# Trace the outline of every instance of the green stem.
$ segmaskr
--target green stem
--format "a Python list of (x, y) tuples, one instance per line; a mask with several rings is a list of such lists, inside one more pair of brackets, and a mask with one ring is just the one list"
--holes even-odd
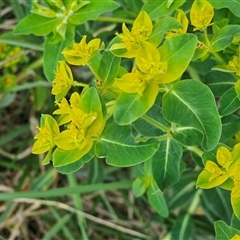
[(210, 51), (210, 52), (216, 59), (219, 63), (225, 65), (226, 64), (222, 57), (216, 52), (214, 52)]
[(187, 149), (195, 153), (200, 157), (202, 157), (202, 156), (204, 152), (204, 151), (197, 147), (193, 146), (187, 146)]
[(133, 24), (134, 20), (132, 20), (124, 18), (120, 18), (108, 17), (99, 17), (95, 20), (98, 21), (106, 22), (119, 23), (124, 23)]
[(88, 87), (88, 84), (81, 83), (76, 81), (75, 80), (73, 86), (81, 87), (86, 88), (84, 87)]
[(135, 138), (135, 141), (138, 142), (145, 142), (153, 138), (159, 140), (157, 141), (162, 141), (168, 138), (170, 135), (169, 133), (156, 137), (139, 137)]
[(189, 65), (187, 69), (187, 71), (192, 79), (199, 81), (201, 81), (201, 80), (197, 72), (193, 67)]
[(160, 129), (164, 132), (170, 132), (170, 128), (166, 127), (166, 126), (154, 120), (146, 115), (142, 115), (144, 116), (140, 117), (152, 125)]
[(189, 214), (193, 214), (200, 200), (200, 196), (202, 192), (202, 189), (198, 189), (195, 194), (190, 206), (188, 210), (188, 212)]
[(209, 51), (216, 59), (220, 64), (224, 64), (224, 65), (226, 64), (222, 57), (217, 53), (212, 51), (211, 48), (211, 44), (208, 37), (207, 31), (208, 30), (204, 29), (204, 35), (207, 47), (208, 47)]

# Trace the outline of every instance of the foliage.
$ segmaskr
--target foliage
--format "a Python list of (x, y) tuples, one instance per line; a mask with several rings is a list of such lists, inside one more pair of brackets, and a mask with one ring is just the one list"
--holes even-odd
[[(240, 221), (240, 131), (239, 109), (240, 105), (240, 19), (233, 2), (204, 0), (184, 1), (153, 0), (141, 1), (116, 1), (108, 0), (101, 4), (97, 1), (66, 0), (58, 1), (45, 0), (40, 2), (32, 1), (31, 10), (14, 28), (13, 35), (23, 35), (27, 42), (28, 35), (44, 36), (43, 51), (43, 66), (45, 77), (52, 85), (52, 90), (57, 108), (48, 114), (42, 114), (32, 149), (32, 154), (45, 154), (42, 165), (52, 164), (59, 173), (70, 174), (81, 170), (85, 164), (89, 165), (96, 160), (104, 159), (109, 167), (132, 167), (133, 174), (132, 191), (135, 197), (145, 197), (160, 219), (165, 224), (173, 218), (178, 217), (170, 227), (166, 236), (175, 239), (189, 239), (196, 226), (207, 232), (214, 231), (205, 229), (206, 222), (215, 221), (214, 226), (217, 239), (238, 239), (240, 235), (231, 218)], [(1, 88), (5, 94), (15, 87), (7, 70), (5, 70)], [(114, 30), (92, 31), (105, 21), (114, 23)], [(3, 58), (20, 49), (7, 50), (7, 45), (1, 44)], [(204, 217), (195, 215), (199, 204), (205, 213)], [(216, 197), (217, 205), (210, 207), (211, 194)], [(84, 81), (80, 75), (84, 72), (89, 72), (91, 77)], [(229, 213), (221, 215), (222, 208)], [(67, 214), (63, 224), (71, 217)], [(194, 189), (194, 185), (199, 188), (212, 190)], [(12, 66), (18, 64), (16, 59)], [(4, 41), (5, 34), (0, 40)], [(179, 209), (176, 216), (175, 209)]]

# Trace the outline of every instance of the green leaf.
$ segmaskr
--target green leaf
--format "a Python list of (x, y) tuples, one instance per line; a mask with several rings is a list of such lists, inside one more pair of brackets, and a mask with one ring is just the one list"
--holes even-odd
[(99, 161), (99, 159), (95, 157), (95, 158), (91, 159), (93, 160), (89, 162), (88, 167), (88, 183), (94, 184), (95, 183), (100, 183), (104, 181), (103, 179), (104, 177), (104, 168), (105, 166), (102, 161)]
[(210, 43), (211, 45), (211, 51), (216, 52), (223, 50), (229, 46), (232, 43), (234, 36), (240, 32), (240, 26), (238, 25), (229, 25), (222, 27), (213, 37)]
[(172, 17), (165, 17), (161, 20), (154, 26), (151, 36), (150, 36), (148, 41), (152, 43), (156, 46), (157, 46), (160, 44), (164, 37), (165, 33), (169, 31), (178, 29), (182, 28), (182, 24), (174, 18)]
[(118, 98), (115, 106), (114, 117), (115, 121), (120, 125), (126, 125), (131, 123), (146, 113), (153, 105), (155, 101), (158, 94), (158, 85), (153, 81), (148, 84), (148, 85), (143, 92), (142, 95), (137, 94), (139, 93), (134, 93), (130, 94), (124, 92), (120, 94), (119, 98)]
[(219, 115), (220, 114), (222, 116), (230, 115), (232, 113), (236, 111), (240, 108), (240, 100), (239, 100), (235, 90), (234, 87), (233, 87), (224, 93), (220, 99)]
[(195, 35), (191, 34), (184, 34), (176, 36), (170, 38), (165, 41), (163, 45), (159, 48), (162, 63), (163, 62), (167, 62), (167, 72), (165, 73), (160, 75), (159, 79), (155, 78), (161, 83), (163, 83), (170, 82), (176, 80), (181, 76), (188, 66), (194, 54), (195, 50), (197, 46), (197, 38)]
[(168, 121), (175, 123), (182, 127), (192, 127), (199, 131), (203, 134), (202, 146), (204, 150), (210, 150), (214, 148), (217, 144), (220, 138), (221, 130), (221, 122), (217, 110), (214, 97), (209, 88), (201, 82), (192, 80), (184, 80), (174, 84), (169, 92), (166, 92), (163, 97), (163, 114)]
[(149, 15), (152, 20), (154, 20), (161, 17), (169, 15), (171, 13), (177, 9), (186, 2), (183, 0), (174, 1), (169, 7), (169, 1), (167, 0), (157, 0), (159, 1), (153, 0), (148, 0), (144, 6), (143, 6), (142, 10), (146, 11)]
[(119, 5), (111, 0), (105, 0), (103, 4), (99, 4), (99, 1), (97, 0), (91, 0), (91, 2), (83, 7), (81, 8), (72, 15), (69, 19), (70, 22), (75, 25), (79, 25), (89, 20), (94, 20), (97, 18), (103, 13), (116, 9)]
[(214, 239), (219, 240), (231, 240), (231, 239), (235, 234), (240, 235), (240, 231), (239, 230), (228, 226), (224, 221), (220, 220), (214, 223), (214, 227), (216, 234), (216, 238)]
[(37, 36), (45, 36), (52, 32), (63, 19), (55, 18), (48, 18), (44, 17), (34, 14), (29, 14), (31, 15), (27, 16), (18, 23), (13, 32), (15, 34), (20, 35), (24, 34), (23, 35), (35, 34)]
[(225, 117), (224, 117), (220, 120), (222, 120), (222, 133), (221, 137), (220, 142), (224, 143), (228, 141), (229, 139), (233, 138), (234, 135), (239, 131), (240, 131), (240, 117), (239, 117), (236, 115), (230, 115)]
[(77, 171), (81, 168), (83, 167), (84, 163), (88, 162), (89, 161), (93, 158), (95, 153), (94, 150), (95, 149), (91, 149), (87, 154), (77, 161), (64, 166), (58, 167), (56, 167), (56, 170), (61, 173), (64, 174), (69, 174)]
[(179, 181), (180, 175), (180, 163), (182, 155), (182, 147), (175, 141), (169, 138), (163, 141), (162, 140), (158, 150), (154, 155), (152, 158), (152, 171), (153, 177), (157, 184), (160, 189), (163, 190), (168, 187)]
[(148, 200), (150, 204), (154, 209), (157, 213), (164, 217), (168, 217), (169, 214), (167, 205), (164, 197), (162, 191), (158, 188), (156, 183), (153, 181), (149, 187), (147, 191)]
[(187, 212), (185, 213), (183, 213), (178, 216), (172, 228), (171, 233), (172, 233), (171, 238), (172, 240), (179, 239), (191, 239), (192, 234), (194, 227), (193, 219), (192, 219), (191, 215)]
[(8, 93), (1, 95), (0, 108), (0, 109), (3, 108), (7, 107), (8, 106), (14, 101), (16, 97), (16, 93)]
[(201, 144), (202, 140), (202, 133), (198, 130), (193, 127), (185, 126), (187, 127), (176, 127), (172, 135), (174, 139), (183, 145), (188, 146), (198, 146)]
[(74, 31), (73, 26), (69, 26), (66, 33), (66, 39), (54, 44), (51, 44), (52, 36), (48, 35), (45, 41), (44, 46), (44, 72), (48, 80), (48, 81), (52, 82), (54, 79), (54, 72), (56, 68), (57, 64), (57, 62), (64, 59), (63, 55), (61, 53), (64, 47), (68, 45), (72, 44), (72, 43), (74, 36)]
[(179, 209), (179, 208), (183, 209), (184, 208), (188, 209), (189, 205), (191, 202), (193, 197), (196, 192), (196, 187), (195, 183), (196, 179), (196, 173), (192, 171), (188, 171), (181, 175), (181, 177), (179, 181), (171, 187), (171, 191), (166, 191), (166, 196), (165, 194), (166, 201), (170, 210)]
[[(87, 146), (81, 150), (78, 148), (76, 148), (72, 150), (63, 150), (57, 147), (53, 153), (53, 163), (54, 167), (60, 167), (68, 165), (75, 162), (79, 160), (91, 150), (92, 145), (89, 145)], [(70, 167), (71, 169), (71, 166)]]
[(0, 42), (12, 45), (21, 47), (35, 50), (39, 51), (43, 51), (42, 42), (42, 40), (37, 37), (31, 36), (17, 36), (15, 35), (11, 32), (6, 32), (0, 36)]
[(212, 5), (214, 8), (219, 9), (226, 8), (230, 9), (231, 12), (238, 17), (240, 17), (240, 13), (239, 11), (240, 5), (240, 1), (238, 0), (227, 1), (225, 0), (217, 0), (219, 1), (213, 0), (208, 0)]
[(103, 84), (106, 88), (111, 86), (117, 76), (119, 69), (121, 60), (122, 59), (115, 56), (109, 51), (104, 51), (98, 70), (98, 75), (101, 79), (103, 82)]
[(204, 82), (211, 90), (215, 96), (219, 97), (223, 95), (227, 90), (234, 86), (236, 80), (233, 75), (228, 73), (216, 71), (210, 71), (210, 72), (206, 74), (204, 78)]
[(63, 217), (62, 217), (60, 221), (58, 221), (55, 225), (54, 224), (50, 230), (49, 228), (49, 230), (42, 239), (45, 240), (50, 240), (55, 236), (56, 236), (58, 232), (62, 230), (62, 229), (67, 223), (71, 221), (72, 215), (73, 214), (67, 214)]
[(240, 229), (240, 221), (233, 213), (232, 215), (231, 222), (230, 226), (237, 229)]
[(202, 194), (201, 201), (203, 208), (208, 215), (214, 220), (221, 219), (227, 222), (230, 222), (232, 214), (232, 208), (230, 202), (230, 192), (227, 190), (222, 189), (218, 187), (208, 190), (204, 190)]
[(144, 177), (140, 177), (136, 178), (133, 182), (132, 187), (133, 194), (137, 197), (139, 197), (143, 195), (147, 189), (146, 181)]
[(131, 133), (131, 126), (120, 126), (113, 122), (107, 126), (102, 134), (100, 141), (105, 150), (106, 154), (106, 162), (111, 165), (115, 166), (122, 167), (132, 166), (145, 161), (152, 157), (158, 148), (159, 144), (158, 140), (152, 139), (146, 142), (136, 143)]
[(16, 92), (25, 90), (30, 89), (32, 89), (38, 87), (44, 87), (48, 88), (52, 86), (51, 85), (49, 82), (43, 81), (35, 81), (37, 82), (24, 83), (20, 85), (17, 85), (11, 88), (7, 89), (8, 92)]

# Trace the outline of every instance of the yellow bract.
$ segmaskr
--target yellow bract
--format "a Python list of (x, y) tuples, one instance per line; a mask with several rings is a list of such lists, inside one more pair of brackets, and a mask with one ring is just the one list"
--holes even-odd
[(115, 82), (117, 86), (118, 87), (123, 91), (127, 93), (137, 93), (140, 95), (142, 95), (142, 93), (145, 89), (147, 85), (147, 78), (146, 80), (147, 75), (135, 69), (133, 69), (133, 72), (124, 74), (121, 78), (117, 78)]
[(142, 41), (140, 42), (141, 48), (140, 52), (139, 50), (136, 56), (136, 63), (139, 69), (144, 73), (148, 74), (147, 79), (153, 79), (155, 76), (160, 75), (166, 73), (167, 69), (167, 62), (161, 62), (161, 58), (159, 50), (152, 44), (148, 42), (144, 41)]
[(190, 14), (191, 24), (195, 27), (194, 30), (201, 30), (201, 31), (205, 29), (210, 25), (211, 25), (211, 22), (214, 15), (214, 11), (213, 7), (208, 1), (204, 0), (195, 0), (191, 7)]
[(36, 127), (39, 131), (39, 133), (35, 135), (34, 139), (37, 139), (33, 146), (32, 151), (33, 154), (41, 154), (46, 152), (50, 150), (55, 146), (54, 141), (55, 139), (59, 134), (60, 133), (58, 125), (54, 118), (53, 118), (49, 115), (42, 115), (43, 120), (40, 127)]
[(178, 9), (177, 12), (176, 18), (178, 22), (180, 22), (182, 24), (182, 28), (180, 29), (173, 30), (168, 32), (165, 38), (170, 38), (170, 37), (185, 33), (187, 32), (187, 30), (189, 22), (187, 17), (184, 11), (180, 9)]
[(71, 70), (69, 66), (67, 65), (65, 61), (59, 61), (57, 65), (57, 68), (55, 74), (55, 78), (53, 81), (53, 83), (52, 94), (55, 95), (56, 99), (57, 102), (65, 96), (67, 96), (66, 95), (71, 87), (74, 83), (74, 82)]
[(217, 160), (220, 165), (225, 169), (228, 170), (229, 167), (232, 162), (233, 161), (231, 152), (225, 147), (223, 146), (219, 148), (217, 152)]
[(196, 183), (197, 187), (205, 188), (206, 189), (218, 186), (231, 191), (231, 202), (233, 209), (235, 215), (240, 219), (240, 143), (236, 144), (231, 152), (224, 146), (219, 147), (216, 155), (217, 161), (221, 167), (220, 168), (217, 164), (210, 160), (206, 162), (205, 168), (199, 175)]
[(152, 32), (153, 27), (152, 22), (149, 16), (145, 11), (141, 11), (138, 16), (135, 20), (132, 27), (131, 31), (126, 27), (125, 23), (123, 23), (122, 28), (122, 33), (120, 34), (117, 33), (117, 36), (121, 39), (121, 43), (116, 43), (111, 46), (110, 50), (114, 52), (114, 54), (120, 57), (125, 57), (130, 58), (135, 57), (137, 53), (140, 48), (139, 41), (145, 41), (148, 39)]
[(83, 128), (79, 128), (74, 124), (72, 123), (68, 125), (68, 129), (61, 132), (55, 140), (56, 145), (60, 148), (64, 150), (72, 150), (77, 148), (80, 150), (84, 149), (88, 144), (92, 145), (92, 141), (91, 138), (85, 135), (84, 130)]
[(229, 61), (227, 67), (227, 68), (233, 72), (235, 72), (237, 76), (240, 76), (240, 54), (238, 55), (233, 57), (232, 60)]
[(229, 240), (240, 240), (240, 235), (236, 234)]
[(62, 52), (67, 62), (73, 65), (81, 65), (83, 66), (88, 64), (92, 57), (94, 57), (98, 50), (100, 50), (101, 44), (101, 40), (98, 38), (92, 40), (88, 43), (86, 43), (86, 35), (84, 35), (80, 42), (81, 43), (75, 43), (70, 47), (66, 47)]

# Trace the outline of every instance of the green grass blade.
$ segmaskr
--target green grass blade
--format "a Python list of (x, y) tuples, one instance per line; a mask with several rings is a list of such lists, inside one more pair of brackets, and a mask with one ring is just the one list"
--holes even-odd
[(51, 240), (63, 227), (70, 219), (72, 216), (72, 214), (66, 214), (63, 218), (58, 221), (52, 228), (44, 237), (43, 240)]
[(45, 191), (36, 191), (22, 192), (2, 193), (0, 195), (0, 201), (7, 200), (9, 200), (19, 198), (48, 198), (61, 196), (74, 194), (79, 193), (88, 193), (100, 190), (104, 191), (116, 189), (127, 189), (131, 187), (132, 183), (131, 181), (124, 181), (122, 182), (115, 182), (111, 183), (97, 184), (83, 185), (74, 187), (70, 187), (56, 188)]

